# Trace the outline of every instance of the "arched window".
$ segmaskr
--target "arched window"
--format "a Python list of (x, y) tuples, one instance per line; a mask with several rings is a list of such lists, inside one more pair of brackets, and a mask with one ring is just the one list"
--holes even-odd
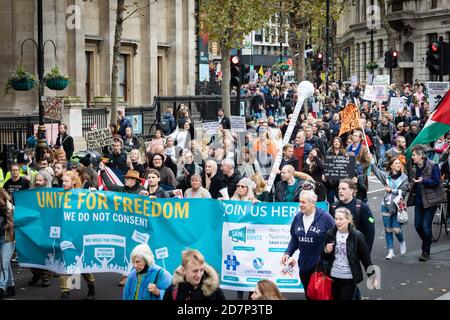
[(382, 39), (379, 39), (378, 42), (378, 57), (383, 57), (384, 55), (384, 43)]
[(414, 44), (411, 42), (406, 42), (404, 45), (403, 51), (404, 51), (403, 53), (406, 59), (410, 61), (414, 61)]

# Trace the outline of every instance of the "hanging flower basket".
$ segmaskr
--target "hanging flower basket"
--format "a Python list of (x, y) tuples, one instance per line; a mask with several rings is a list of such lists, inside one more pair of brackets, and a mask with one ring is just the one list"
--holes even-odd
[(370, 64), (366, 64), (365, 67), (366, 69), (370, 70), (374, 70), (378, 69), (379, 65), (378, 67), (378, 64), (374, 63), (368, 63)]
[(26, 72), (22, 64), (21, 64), (17, 70), (10, 73), (8, 80), (5, 87), (5, 96), (9, 91), (11, 89), (18, 91), (28, 91), (34, 88), (37, 82), (35, 77), (33, 74)]
[(51, 69), (51, 72), (45, 75), (44, 80), (45, 83), (48, 88), (52, 90), (64, 90), (68, 85), (70, 81), (70, 77), (61, 74), (57, 66), (55, 66), (55, 67)]
[(46, 85), (49, 89), (54, 90), (63, 90), (67, 87), (69, 83), (69, 79), (68, 79), (61, 77), (62, 78), (58, 78), (46, 80)]

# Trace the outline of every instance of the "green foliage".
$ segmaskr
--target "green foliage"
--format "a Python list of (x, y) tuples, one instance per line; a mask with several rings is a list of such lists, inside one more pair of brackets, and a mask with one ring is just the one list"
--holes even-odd
[(252, 31), (265, 27), (268, 24), (270, 16), (275, 12), (279, 12), (279, 1), (271, 0), (207, 0), (201, 1), (199, 17), (200, 28), (208, 32), (210, 41), (217, 42), (220, 47), (229, 49), (234, 48), (241, 48), (244, 37)]
[(10, 72), (7, 83), (6, 83), (4, 92), (6, 96), (8, 94), (9, 90), (13, 88), (12, 85), (14, 82), (25, 81), (29, 81), (34, 83), (34, 86), (37, 82), (36, 77), (32, 74), (28, 72), (26, 72), (24, 67), (22, 63), (15, 71), (10, 71)]
[(68, 75), (63, 75), (59, 72), (59, 68), (55, 65), (56, 66), (52, 68), (50, 73), (47, 73), (44, 78), (44, 81), (46, 81), (54, 79), (63, 79), (70, 80), (70, 77), (66, 76)]
[(374, 70), (378, 69), (379, 65), (374, 62), (371, 62), (365, 65), (365, 69), (370, 70)]

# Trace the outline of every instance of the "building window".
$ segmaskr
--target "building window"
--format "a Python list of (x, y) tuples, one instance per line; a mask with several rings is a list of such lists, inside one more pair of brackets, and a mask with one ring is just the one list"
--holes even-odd
[(256, 31), (255, 32), (254, 37), (254, 41), (257, 42), (262, 42), (263, 40), (263, 36), (262, 32), (263, 33), (261, 29), (260, 29)]
[(437, 33), (431, 33), (433, 34), (428, 34), (429, 42), (429, 43), (436, 42), (438, 41), (438, 37)]
[(92, 61), (92, 57), (93, 53), (87, 51), (85, 54), (85, 67), (86, 87), (86, 102), (89, 104), (91, 101), (91, 92), (92, 86), (91, 79)]
[(118, 97), (123, 97), (124, 101), (128, 101), (127, 91), (128, 85), (127, 87), (128, 81), (128, 55), (122, 54), (119, 57), (119, 62), (118, 83)]
[(411, 42), (406, 42), (404, 45), (404, 53), (407, 59), (411, 61), (414, 61), (414, 44)]
[(366, 0), (362, 0), (363, 5), (362, 6), (362, 21), (365, 21), (366, 19)]
[(392, 8), (392, 12), (402, 11), (403, 9), (403, 0), (393, 0), (391, 4)]
[(431, 0), (431, 4), (430, 2), (431, 7), (429, 8), (433, 9), (436, 9), (437, 7), (437, 0)]
[(384, 55), (384, 43), (382, 39), (379, 39), (378, 42), (378, 57), (383, 57)]

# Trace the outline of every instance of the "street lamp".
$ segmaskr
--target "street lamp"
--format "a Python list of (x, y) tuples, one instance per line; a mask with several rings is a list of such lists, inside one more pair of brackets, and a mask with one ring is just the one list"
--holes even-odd
[(43, 82), (44, 74), (44, 54), (43, 31), (43, 7), (42, 0), (37, 0), (37, 9), (38, 35), (38, 39), (37, 48), (38, 52), (37, 57), (38, 77), (39, 81), (39, 117), (38, 136), (38, 140), (36, 146), (36, 150), (35, 154), (38, 162), (42, 157), (44, 148), (47, 147), (46, 136), (46, 131), (44, 121), (44, 80)]

